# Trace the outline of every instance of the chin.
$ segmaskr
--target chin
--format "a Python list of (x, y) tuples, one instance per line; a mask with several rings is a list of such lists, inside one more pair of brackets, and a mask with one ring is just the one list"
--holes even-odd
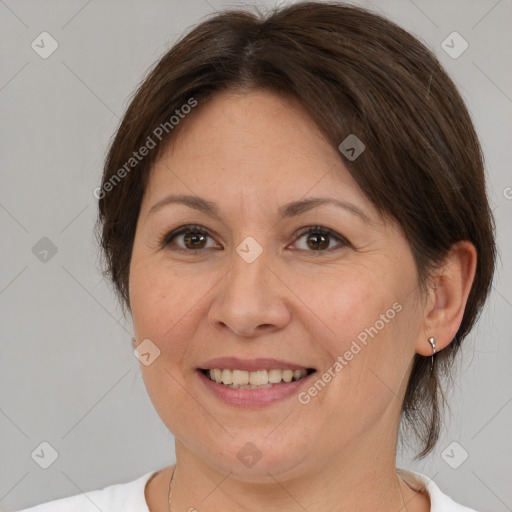
[(264, 428), (252, 431), (247, 431), (231, 437), (226, 433), (221, 442), (201, 443), (195, 450), (198, 457), (204, 460), (217, 471), (226, 474), (230, 473), (231, 477), (247, 483), (276, 483), (272, 477), (289, 479), (305, 472), (304, 466), (311, 448), (304, 433), (298, 430), (293, 435), (273, 437), (275, 432), (269, 435), (270, 429)]

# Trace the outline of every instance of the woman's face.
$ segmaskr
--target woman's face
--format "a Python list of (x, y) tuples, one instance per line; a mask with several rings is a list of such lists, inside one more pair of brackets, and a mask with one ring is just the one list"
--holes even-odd
[[(137, 344), (143, 342), (141, 371), (150, 397), (161, 419), (175, 436), (182, 452), (216, 469), (249, 481), (265, 480), (269, 475), (296, 475), (323, 468), (338, 457), (373, 458), (394, 453), (400, 408), (417, 342), (425, 335), (416, 267), (408, 244), (397, 226), (382, 219), (345, 168), (340, 153), (325, 140), (306, 113), (294, 101), (261, 91), (240, 95), (224, 92), (191, 113), (174, 141), (153, 168), (139, 215), (130, 269), (130, 298)], [(287, 380), (290, 373), (275, 370), (315, 369), (303, 379), (259, 389), (238, 389), (210, 381), (201, 371), (208, 368), (243, 370), (213, 373), (227, 381), (248, 378), (255, 384), (270, 377)], [(217, 214), (165, 199), (183, 194), (212, 204)], [(187, 224), (194, 227), (160, 243), (168, 234)], [(318, 198), (318, 205), (285, 206)]]

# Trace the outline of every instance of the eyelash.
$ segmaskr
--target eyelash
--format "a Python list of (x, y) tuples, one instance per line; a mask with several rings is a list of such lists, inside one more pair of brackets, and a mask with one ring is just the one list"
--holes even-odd
[[(173, 239), (183, 234), (192, 233), (207, 236), (212, 238), (209, 231), (197, 225), (184, 225), (167, 234), (160, 240), (159, 244), (161, 249), (167, 248)], [(295, 237), (300, 238), (306, 234), (313, 233), (331, 237), (336, 239), (340, 242), (342, 246), (351, 246), (350, 242), (345, 238), (330, 229), (316, 225), (314, 226), (309, 226), (300, 230), (294, 234)], [(171, 250), (184, 253), (195, 254), (207, 249), (184, 249), (179, 247), (171, 249)], [(312, 250), (306, 252), (319, 253), (330, 253), (334, 249), (330, 249), (314, 251)]]

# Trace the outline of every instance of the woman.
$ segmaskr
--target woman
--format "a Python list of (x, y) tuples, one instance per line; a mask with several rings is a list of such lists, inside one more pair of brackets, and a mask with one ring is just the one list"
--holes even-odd
[(419, 458), (431, 452), (439, 436), (442, 399), (440, 383), (483, 306), (491, 284), (495, 255), (493, 219), (487, 201), (480, 145), (461, 96), (433, 55), (415, 38), (386, 19), (354, 6), (312, 2), (295, 4), (261, 17), (242, 11), (219, 12), (186, 35), (160, 61), (137, 91), (117, 132), (107, 158), (99, 198), (99, 232), (110, 278), (134, 322), (134, 345), (148, 393), (160, 417), (176, 438), (176, 465), (147, 474), (132, 482), (40, 505), (27, 511), (94, 510), (113, 511), (364, 510), (424, 512), (471, 511), (448, 497), (424, 475), (396, 468), (395, 456), (400, 424), (419, 440)]

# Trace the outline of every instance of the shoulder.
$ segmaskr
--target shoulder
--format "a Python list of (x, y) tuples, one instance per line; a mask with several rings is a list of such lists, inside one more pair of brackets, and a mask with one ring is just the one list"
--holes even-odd
[(399, 474), (408, 482), (413, 482), (419, 491), (419, 488), (425, 489), (430, 499), (431, 507), (429, 512), (478, 512), (473, 509), (457, 503), (447, 495), (442, 492), (441, 490), (433, 480), (422, 474), (408, 470), (399, 469)]
[(98, 512), (99, 509), (103, 512), (149, 512), (145, 498), (144, 490), (147, 482), (157, 471), (152, 471), (130, 482), (112, 485), (103, 488), (99, 490), (90, 491), (44, 503), (17, 512), (67, 512), (71, 511), (78, 512)]

